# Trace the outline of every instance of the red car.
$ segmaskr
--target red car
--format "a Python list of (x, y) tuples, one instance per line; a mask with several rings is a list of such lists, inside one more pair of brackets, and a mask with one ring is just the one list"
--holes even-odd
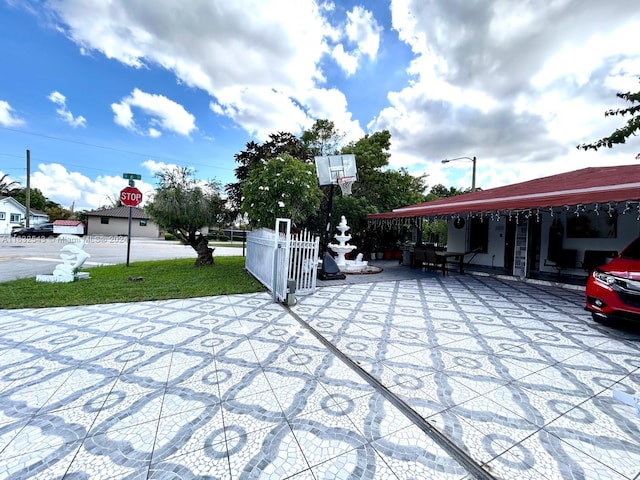
[(640, 236), (630, 244), (615, 258), (608, 263), (597, 267), (589, 276), (586, 287), (586, 300), (585, 309), (591, 312), (594, 320), (600, 322), (612, 317), (630, 320), (640, 321)]

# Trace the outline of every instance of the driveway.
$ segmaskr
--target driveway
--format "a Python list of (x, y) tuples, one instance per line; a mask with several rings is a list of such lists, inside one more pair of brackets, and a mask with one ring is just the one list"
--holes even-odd
[(582, 309), (582, 292), (477, 276), (422, 274), (417, 278), (387, 280), (383, 275), (368, 283), (326, 285), (291, 308), (271, 303), (268, 293), (65, 308), (0, 311), (0, 478), (141, 478), (450, 479), (598, 479), (635, 480), (640, 478), (640, 419), (633, 408), (612, 398), (614, 390), (637, 396), (640, 391), (640, 334), (635, 330), (599, 326)]
[[(62, 262), (60, 257), (61, 249), (67, 242), (62, 237), (54, 238), (17, 238), (6, 235), (0, 235), (0, 282), (22, 278), (34, 277), (39, 274), (50, 274), (58, 263)], [(183, 245), (178, 242), (161, 239), (134, 237), (131, 242), (130, 251), (130, 262), (180, 258), (196, 258), (196, 253), (191, 247)], [(127, 238), (115, 236), (88, 236), (83, 238), (84, 242), (84, 250), (92, 256), (84, 264), (88, 267), (109, 264), (121, 264), (126, 263), (127, 253)], [(213, 255), (242, 255), (242, 248), (230, 247), (217, 247)]]

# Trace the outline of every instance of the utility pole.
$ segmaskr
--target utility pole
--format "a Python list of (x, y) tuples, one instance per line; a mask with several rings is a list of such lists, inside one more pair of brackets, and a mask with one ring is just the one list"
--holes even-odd
[(30, 151), (28, 148), (26, 151), (26, 181), (25, 204), (26, 212), (25, 227), (30, 227)]

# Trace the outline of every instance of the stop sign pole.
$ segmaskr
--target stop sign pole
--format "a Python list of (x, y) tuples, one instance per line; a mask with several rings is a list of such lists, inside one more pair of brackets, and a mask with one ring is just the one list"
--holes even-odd
[(130, 255), (131, 234), (132, 222), (132, 208), (140, 204), (142, 200), (142, 194), (135, 186), (134, 180), (140, 180), (142, 175), (136, 174), (124, 173), (122, 177), (129, 180), (129, 186), (120, 191), (120, 199), (123, 204), (129, 207), (128, 226), (127, 247), (126, 266), (129, 267)]

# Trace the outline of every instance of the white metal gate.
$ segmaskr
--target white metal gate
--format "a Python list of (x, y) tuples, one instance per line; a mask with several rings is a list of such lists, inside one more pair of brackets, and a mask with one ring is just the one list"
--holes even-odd
[(274, 301), (287, 301), (288, 282), (294, 282), (296, 294), (301, 295), (310, 294), (316, 291), (317, 269), (319, 246), (319, 237), (305, 231), (298, 235), (291, 235), (291, 219), (276, 219), (276, 230), (264, 229), (249, 232), (247, 236), (246, 269), (273, 293)]

